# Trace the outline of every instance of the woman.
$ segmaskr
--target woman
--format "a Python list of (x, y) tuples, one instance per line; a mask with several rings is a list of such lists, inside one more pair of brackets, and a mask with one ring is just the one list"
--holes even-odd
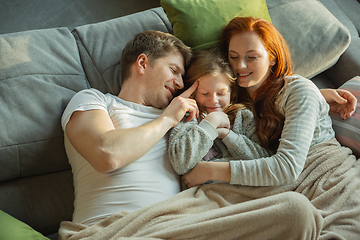
[[(321, 239), (358, 239), (360, 234), (360, 187), (360, 163), (348, 148), (344, 148), (336, 141), (331, 120), (328, 114), (330, 107), (316, 86), (309, 80), (297, 75), (292, 75), (290, 53), (285, 41), (273, 25), (265, 20), (239, 17), (229, 22), (222, 34), (222, 46), (226, 54), (231, 67), (237, 75), (237, 85), (233, 88), (237, 95), (237, 101), (249, 105), (254, 115), (256, 132), (261, 146), (272, 152), (272, 156), (245, 161), (233, 160), (229, 162), (214, 163), (201, 161), (188, 173), (183, 176), (184, 183), (189, 187), (212, 180), (217, 180), (246, 186), (236, 186), (237, 194), (246, 196), (258, 200), (265, 200), (264, 196), (271, 196), (281, 199), (284, 193), (299, 193), (308, 199), (303, 200), (304, 206), (298, 209), (296, 214), (303, 212), (311, 213), (311, 206), (315, 207), (323, 220), (320, 230), (315, 231)], [(340, 107), (331, 110), (340, 113), (344, 119), (355, 110), (356, 101), (350, 101), (341, 112)], [(335, 90), (325, 92), (325, 98), (328, 93), (334, 94)], [(339, 92), (350, 99), (347, 92)], [(248, 186), (272, 186), (264, 187), (249, 188)], [(284, 212), (285, 217), (290, 217), (289, 213)], [(236, 178), (230, 173), (237, 172)]]
[[(255, 159), (251, 161), (233, 161), (215, 164), (210, 162), (199, 162), (194, 169), (183, 177), (184, 183), (191, 187), (211, 180), (215, 180), (250, 186), (275, 186), (291, 184), (297, 180), (304, 167), (309, 148), (319, 143), (328, 141), (335, 136), (329, 115), (329, 106), (317, 88), (311, 81), (298, 76), (292, 76), (290, 52), (284, 39), (274, 26), (265, 20), (239, 17), (229, 22), (222, 34), (222, 46), (232, 69), (237, 75), (237, 84), (233, 89), (238, 95), (237, 101), (250, 105), (254, 114), (256, 126), (256, 134), (262, 146), (274, 154), (270, 157)], [(344, 119), (350, 115), (337, 109), (331, 109), (340, 113)], [(355, 111), (354, 104), (348, 104), (347, 107), (354, 108), (346, 113)], [(333, 94), (335, 90), (323, 92), (325, 98), (329, 93)], [(238, 175), (230, 174), (237, 171)], [(349, 93), (339, 92), (344, 95)]]

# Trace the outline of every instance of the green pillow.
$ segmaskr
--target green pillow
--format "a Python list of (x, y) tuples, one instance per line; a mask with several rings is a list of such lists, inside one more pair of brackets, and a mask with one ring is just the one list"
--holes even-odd
[(3, 240), (22, 240), (26, 239), (27, 240), (49, 240), (49, 239), (45, 237), (40, 233), (36, 231), (28, 225), (18, 220), (6, 213), (0, 210), (0, 239)]
[(194, 50), (198, 50), (216, 46), (219, 42), (223, 28), (225, 27), (230, 20), (237, 16), (252, 16), (256, 18), (262, 18), (271, 21), (266, 2), (266, 0), (203, 0), (161, 0), (160, 3), (173, 27), (173, 34)]

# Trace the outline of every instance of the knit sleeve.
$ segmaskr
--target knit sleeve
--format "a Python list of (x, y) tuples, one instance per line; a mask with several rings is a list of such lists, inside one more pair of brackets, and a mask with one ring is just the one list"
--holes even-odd
[(285, 116), (285, 120), (283, 130), (279, 142), (279, 146), (274, 156), (245, 161), (230, 161), (231, 171), (231, 183), (236, 184), (256, 186), (272, 186), (289, 184), (293, 182), (297, 179), (304, 167), (308, 151), (311, 144), (314, 133), (323, 104), (322, 103), (323, 100), (320, 92), (314, 84), (309, 80), (301, 78), (290, 83), (286, 87), (284, 92), (280, 98), (280, 108), (283, 112)]
[(215, 128), (207, 121), (203, 120), (199, 123), (195, 119), (189, 122), (181, 121), (171, 130), (169, 138), (168, 151), (170, 161), (174, 169), (177, 174), (182, 175), (186, 173), (194, 167), (206, 155), (213, 144), (213, 141), (217, 138), (218, 134)]
[(255, 132), (255, 125), (253, 116), (252, 112), (248, 109), (242, 109), (237, 112), (235, 121), (231, 131), (223, 140), (223, 142), (226, 146), (233, 159), (244, 160), (251, 160), (263, 157), (269, 157), (270, 153), (264, 148), (259, 144), (258, 139)]

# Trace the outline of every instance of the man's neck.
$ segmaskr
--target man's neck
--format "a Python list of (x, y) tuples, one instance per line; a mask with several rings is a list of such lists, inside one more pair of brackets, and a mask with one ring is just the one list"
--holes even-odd
[(142, 99), (143, 99), (141, 87), (141, 84), (136, 84), (136, 82), (132, 82), (130, 78), (129, 80), (124, 82), (119, 94), (118, 93), (118, 97), (126, 101), (133, 102), (139, 104), (144, 105)]

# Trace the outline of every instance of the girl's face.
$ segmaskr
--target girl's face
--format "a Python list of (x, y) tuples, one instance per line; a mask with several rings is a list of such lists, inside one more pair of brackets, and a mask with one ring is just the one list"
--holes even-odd
[(216, 111), (223, 111), (230, 103), (230, 86), (226, 76), (220, 73), (210, 74), (205, 75), (198, 79), (199, 84), (195, 93), (194, 92), (194, 97), (198, 105), (199, 109), (200, 109), (208, 113)]
[(259, 88), (264, 81), (270, 74), (270, 68), (276, 63), (270, 60), (269, 55), (264, 46), (261, 40), (257, 34), (253, 32), (244, 32), (236, 34), (230, 39), (229, 48), (229, 62), (231, 67), (234, 71), (236, 73), (237, 81), (240, 87), (245, 87), (252, 98), (254, 92)]

